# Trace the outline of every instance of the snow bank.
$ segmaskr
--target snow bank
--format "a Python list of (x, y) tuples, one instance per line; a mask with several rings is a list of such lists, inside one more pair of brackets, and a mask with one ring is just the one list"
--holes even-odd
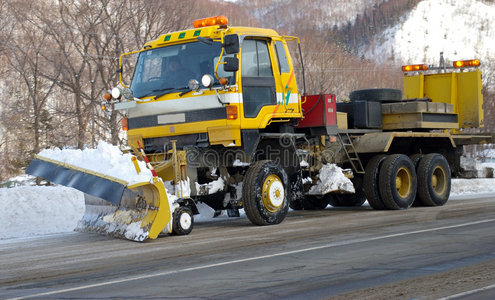
[(456, 196), (472, 194), (488, 193), (495, 192), (495, 179), (491, 178), (479, 178), (477, 179), (452, 179), (451, 196)]
[(84, 214), (84, 197), (82, 193), (74, 189), (65, 187), (56, 186), (24, 186), (26, 187), (4, 188), (0, 188), (0, 239), (4, 239), (67, 232), (73, 231), (77, 224)]
[(122, 180), (131, 184), (148, 181), (152, 178), (152, 174), (143, 161), (138, 161), (141, 171), (138, 175), (131, 159), (132, 155), (128, 153), (124, 154), (118, 147), (102, 141), (100, 141), (96, 149), (87, 148), (83, 150), (77, 149), (46, 149), (40, 152), (38, 156), (66, 163), (82, 168), (96, 172)]

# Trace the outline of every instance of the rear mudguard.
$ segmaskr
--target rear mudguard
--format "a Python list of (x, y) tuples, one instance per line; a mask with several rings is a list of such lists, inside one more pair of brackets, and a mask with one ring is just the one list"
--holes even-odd
[(76, 230), (81, 231), (101, 233), (137, 241), (143, 241), (147, 239), (155, 239), (171, 220), (171, 207), (163, 181), (158, 177), (154, 177), (147, 181), (130, 185), (128, 182), (99, 173), (65, 163), (37, 156), (26, 169), (27, 174), (41, 177), (55, 183), (80, 190), (85, 194), (86, 211)]

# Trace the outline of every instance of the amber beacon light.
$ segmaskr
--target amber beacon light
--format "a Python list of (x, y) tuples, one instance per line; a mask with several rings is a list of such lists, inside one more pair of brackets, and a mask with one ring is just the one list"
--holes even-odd
[(408, 65), (402, 66), (402, 71), (405, 72), (422, 71), (426, 71), (428, 70), (428, 66), (424, 64), (418, 64), (414, 65)]
[(193, 24), (194, 28), (199, 28), (208, 26), (212, 26), (216, 25), (225, 26), (228, 24), (228, 19), (226, 16), (220, 15), (219, 16), (211, 17), (195, 20), (194, 19)]
[(454, 68), (459, 68), (472, 67), (476, 67), (480, 66), (480, 61), (477, 59), (473, 59), (471, 60), (466, 60), (454, 61), (453, 64)]

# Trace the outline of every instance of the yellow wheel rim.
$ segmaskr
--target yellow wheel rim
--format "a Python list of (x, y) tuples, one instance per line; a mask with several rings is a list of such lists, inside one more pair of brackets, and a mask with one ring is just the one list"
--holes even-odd
[(440, 166), (436, 166), (438, 167), (435, 167), (432, 174), (432, 178), (431, 185), (433, 189), (436, 194), (441, 195), (446, 192), (447, 184), (447, 176), (445, 170)]
[(277, 175), (271, 174), (265, 180), (263, 184), (262, 191), (262, 196), (263, 202), (265, 207), (268, 211), (273, 213), (278, 211), (282, 206), (284, 202), (285, 194), (283, 183)]
[(406, 198), (410, 195), (412, 183), (410, 171), (406, 168), (404, 167), (400, 167), (396, 175), (395, 182), (396, 188), (398, 193), (401, 198)]

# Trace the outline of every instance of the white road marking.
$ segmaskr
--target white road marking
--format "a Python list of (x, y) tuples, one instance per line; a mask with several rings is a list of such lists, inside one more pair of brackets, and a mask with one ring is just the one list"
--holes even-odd
[(404, 236), (422, 233), (444, 230), (481, 224), (495, 222), (495, 219), (487, 219), (478, 221), (454, 225), (400, 233), (386, 235), (377, 237), (363, 238), (330, 243), (324, 245), (283, 252), (235, 260), (187, 268), (168, 271), (159, 272), (151, 274), (136, 276), (113, 280), (70, 288), (35, 294), (12, 298), (10, 300), (24, 299), (47, 296), (77, 291), (87, 289), (105, 286), (138, 280), (146, 279), (199, 270), (228, 265), (264, 259), (295, 254), (317, 250), (349, 245), (360, 243), (373, 241)]
[(480, 292), (486, 291), (495, 288), (495, 284), (481, 288), (463, 292), (458, 294), (453, 295), (442, 298), (436, 299), (439, 300), (449, 300), (466, 296), (474, 294)]

